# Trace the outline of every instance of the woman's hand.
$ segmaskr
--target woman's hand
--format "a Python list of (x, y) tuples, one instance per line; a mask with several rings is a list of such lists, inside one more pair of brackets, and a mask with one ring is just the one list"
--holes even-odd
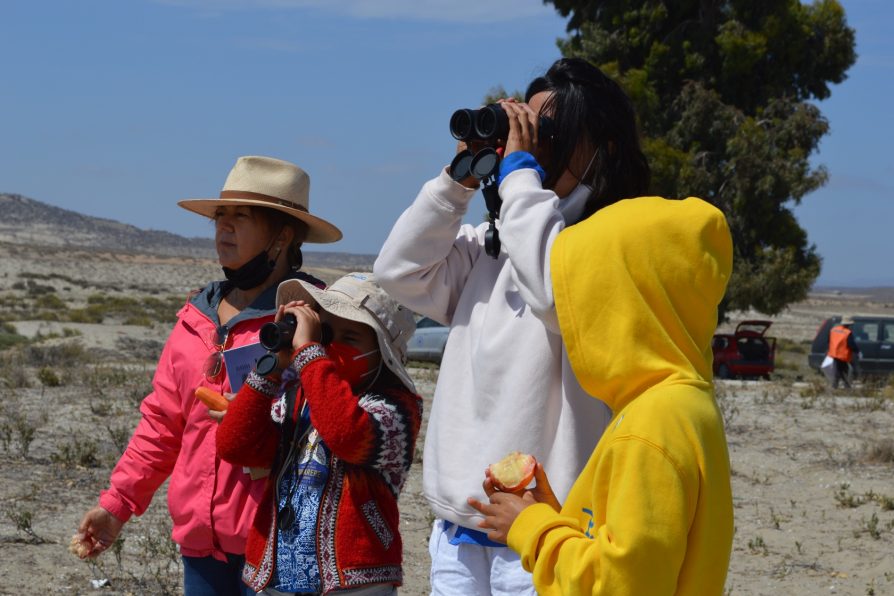
[(504, 156), (517, 151), (522, 151), (534, 154), (538, 141), (538, 134), (539, 116), (528, 104), (518, 102), (513, 98), (497, 100), (509, 119), (509, 132), (505, 147)]
[(84, 547), (90, 550), (83, 550), (83, 555), (78, 555), (82, 558), (94, 558), (109, 548), (116, 540), (123, 526), (124, 522), (102, 507), (96, 506), (85, 514), (79, 526), (76, 537)]
[[(222, 421), (226, 413), (226, 410), (222, 411), (215, 410), (208, 407), (208, 416), (218, 423)], [(221, 393), (230, 403), (235, 399), (236, 395), (235, 393)]]

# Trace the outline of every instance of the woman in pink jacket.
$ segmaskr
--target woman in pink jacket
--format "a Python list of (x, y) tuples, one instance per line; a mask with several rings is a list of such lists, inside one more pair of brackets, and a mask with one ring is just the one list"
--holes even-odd
[(209, 416), (207, 407), (194, 397), (196, 388), (205, 386), (219, 393), (230, 392), (243, 381), (237, 371), (226, 369), (224, 354), (232, 365), (233, 349), (257, 343), (260, 326), (274, 318), (276, 286), (284, 279), (297, 278), (323, 284), (300, 271), (302, 242), (332, 243), (342, 237), (337, 227), (308, 213), (309, 178), (305, 172), (293, 164), (268, 157), (240, 157), (230, 173), (219, 198), (183, 200), (179, 205), (214, 220), (216, 251), (227, 280), (212, 283), (189, 297), (163, 350), (153, 381), (153, 390), (141, 404), (142, 417), (129, 444), (112, 472), (109, 488), (101, 493), (98, 505), (85, 514), (77, 531), (83, 557), (95, 557), (107, 549), (116, 539), (124, 523), (133, 515), (142, 515), (160, 485), (169, 477), (168, 504), (173, 523), (172, 539), (179, 545), (184, 567), (184, 588), (186, 596), (197, 596), (248, 593), (240, 580), (246, 537), (265, 485), (260, 472), (229, 464), (216, 457), (216, 422)]

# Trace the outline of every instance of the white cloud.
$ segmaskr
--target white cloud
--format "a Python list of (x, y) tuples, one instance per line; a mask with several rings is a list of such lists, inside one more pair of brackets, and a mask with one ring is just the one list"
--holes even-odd
[(332, 0), (154, 0), (159, 3), (208, 11), (220, 11), (254, 9), (311, 9), (361, 19), (393, 19), (469, 23), (503, 22), (521, 18), (544, 17), (554, 17), (556, 13), (553, 7), (543, 4), (542, 0)]

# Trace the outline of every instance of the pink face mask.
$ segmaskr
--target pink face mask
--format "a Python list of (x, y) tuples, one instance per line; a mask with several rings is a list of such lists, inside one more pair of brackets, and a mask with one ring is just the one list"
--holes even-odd
[(337, 342), (331, 342), (326, 348), (327, 354), (334, 362), (339, 373), (353, 388), (358, 386), (363, 382), (365, 377), (378, 372), (370, 369), (368, 356), (379, 351), (373, 350), (366, 353), (360, 353), (359, 349), (350, 345)]

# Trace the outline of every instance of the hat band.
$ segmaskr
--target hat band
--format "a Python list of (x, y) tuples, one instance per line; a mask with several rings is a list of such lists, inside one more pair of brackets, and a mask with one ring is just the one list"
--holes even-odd
[(223, 190), (220, 194), (220, 199), (247, 199), (259, 201), (299, 210), (307, 213), (308, 209), (302, 205), (264, 194), (247, 191), (233, 191)]

